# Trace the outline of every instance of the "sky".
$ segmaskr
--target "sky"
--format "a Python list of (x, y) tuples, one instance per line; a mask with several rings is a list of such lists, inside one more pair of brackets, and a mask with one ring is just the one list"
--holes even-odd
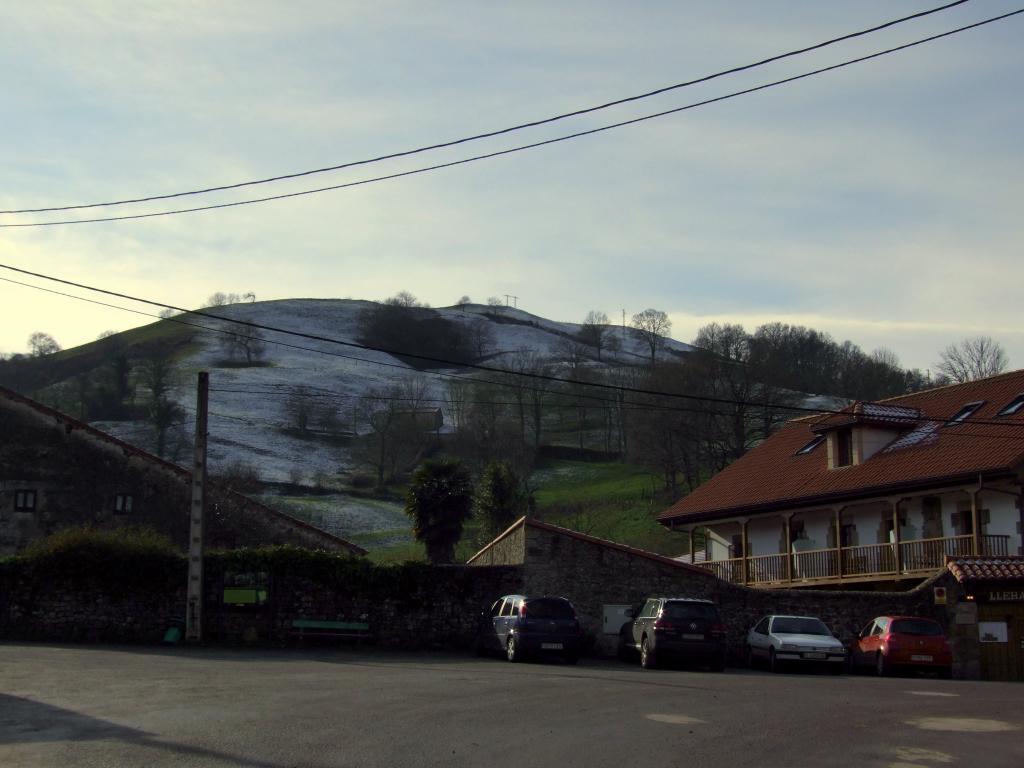
[[(670, 314), (673, 338), (689, 342), (707, 322), (803, 324), (869, 350), (886, 346), (908, 367), (932, 368), (943, 346), (969, 336), (990, 335), (1006, 347), (1012, 367), (1024, 366), (1024, 304), (1021, 300), (1024, 183), (1022, 15), (837, 71), (619, 129), (451, 168), (279, 201), (150, 219), (0, 230), (0, 263), (179, 306), (197, 307), (213, 292), (254, 292), (259, 300), (307, 297), (381, 299), (405, 289), (435, 306), (512, 294), (520, 308), (555, 320), (579, 322), (593, 308), (618, 321), (650, 306)], [(943, 4), (933, 2), (515, 2), (17, 2), (6, 7), (0, 31), (0, 71), (5, 73), (0, 113), (0, 210), (98, 202), (196, 189), (325, 167), (487, 132), (645, 92), (806, 46)], [(169, 201), (61, 213), (0, 215), (0, 225), (140, 213), (247, 199), (363, 180), (526, 144), (670, 109), (827, 66), (1017, 9), (1022, 1), (973, 0), (956, 8), (771, 65), (556, 123), (432, 152), (282, 182)], [(49, 332), (65, 349), (150, 319), (0, 281), (0, 353), (25, 351), (32, 331)], [(2, 277), (152, 313), (150, 308), (0, 270)]]

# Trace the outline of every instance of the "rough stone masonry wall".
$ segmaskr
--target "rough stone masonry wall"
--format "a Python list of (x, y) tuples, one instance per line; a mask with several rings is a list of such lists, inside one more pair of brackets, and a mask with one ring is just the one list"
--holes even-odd
[[(352, 584), (327, 584), (316, 578), (316, 568), (291, 565), (279, 572), (271, 571), (268, 578), (269, 600), (266, 605), (239, 607), (223, 604), (225, 574), (239, 570), (214, 556), (207, 559), (205, 571), (204, 640), (211, 643), (287, 644), (293, 619), (367, 621), (373, 638), (382, 645), (398, 647), (468, 647), (473, 643), (481, 610), (488, 608), (496, 595), (522, 591), (521, 570), (514, 567), (418, 566), (378, 567), (359, 563)], [(0, 566), (0, 639), (70, 642), (160, 643), (165, 630), (184, 615), (186, 599), (186, 564), (183, 557), (166, 568), (166, 577), (145, 586), (131, 583), (85, 583), (81, 580), (57, 577), (7, 563)]]
[(525, 526), (519, 525), (504, 537), (490, 545), (474, 559), (472, 565), (476, 566), (499, 565), (519, 565), (524, 562), (525, 552)]
[[(603, 634), (603, 605), (608, 604), (635, 604), (650, 596), (673, 596), (711, 599), (717, 603), (726, 626), (730, 657), (734, 663), (742, 660), (746, 633), (763, 615), (774, 613), (820, 616), (843, 641), (855, 635), (871, 618), (888, 613), (932, 616), (949, 625), (946, 608), (934, 606), (931, 585), (911, 592), (873, 592), (751, 589), (725, 582), (704, 570), (666, 562), (531, 526), (523, 526), (526, 533), (524, 584), (527, 594), (556, 594), (569, 598), (577, 608), (584, 631), (593, 640), (597, 653), (610, 654), (616, 652), (617, 634)], [(952, 587), (956, 580), (941, 582)]]

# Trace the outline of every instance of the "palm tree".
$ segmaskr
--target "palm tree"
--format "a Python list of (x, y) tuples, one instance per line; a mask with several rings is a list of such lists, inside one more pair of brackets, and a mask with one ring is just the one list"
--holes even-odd
[(472, 513), (473, 489), (469, 472), (459, 461), (447, 459), (425, 461), (415, 472), (406, 499), (405, 510), (413, 522), (413, 532), (417, 540), (422, 541), (426, 548), (428, 559), (434, 563), (449, 563), (453, 561), (455, 545), (461, 537), (464, 522), (470, 518)]

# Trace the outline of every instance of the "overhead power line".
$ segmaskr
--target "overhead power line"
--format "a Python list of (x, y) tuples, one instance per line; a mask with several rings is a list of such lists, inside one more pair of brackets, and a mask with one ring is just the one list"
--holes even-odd
[(133, 204), (178, 198), (265, 184), (335, 171), (423, 153), (507, 134), (588, 114), (710, 81), (820, 49), (953, 8), (965, 4), (969, 0), (957, 0), (940, 6), (896, 19), (795, 50), (776, 55), (751, 63), (734, 67), (690, 80), (607, 102), (487, 132), (354, 161), (254, 180), (225, 184), (186, 191), (101, 202), (8, 210), (0, 210), (0, 214), (15, 214), (53, 212)]
[(146, 213), (79, 219), (68, 219), (26, 223), (0, 224), (0, 228), (30, 228), (144, 219), (230, 208), (305, 196), (354, 187), (421, 174), (512, 154), (608, 131), (660, 118), (772, 88), (881, 57), (1015, 16), (1024, 12), (1024, 8), (871, 54), (797, 75), (675, 108), (595, 128), (514, 147), (473, 156), (457, 160), (361, 180), (294, 192), (223, 203)]
[[(189, 315), (203, 317), (240, 326), (311, 340), (445, 365), (528, 379), (552, 382), (573, 387), (598, 389), (623, 394), (627, 393), (720, 405), (753, 407), (771, 410), (801, 412), (816, 415), (848, 415), (848, 411), (759, 401), (670, 392), (598, 382), (576, 380), (530, 371), (520, 371), (458, 361), (352, 342), (325, 336), (290, 330), (264, 324), (230, 318), (198, 310), (187, 310), (173, 305), (92, 286), (7, 265), (0, 263), (0, 268), (93, 292), (173, 310)], [(974, 419), (969, 417), (957, 423), (963, 424), (1020, 428), (1021, 422)], [(941, 417), (920, 416), (919, 421), (946, 423), (952, 418), (952, 414)], [(395, 364), (361, 358), (351, 358), (364, 363), (409, 369)], [(484, 383), (508, 386), (507, 382), (486, 380)], [(230, 333), (224, 329), (199, 326), (209, 330)], [(311, 352), (334, 354), (303, 347)], [(105, 305), (120, 309), (115, 305)], [(266, 340), (272, 343), (285, 343)]]

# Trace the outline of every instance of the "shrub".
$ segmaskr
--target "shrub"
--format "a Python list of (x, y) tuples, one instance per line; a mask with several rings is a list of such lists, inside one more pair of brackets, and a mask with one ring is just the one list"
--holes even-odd
[(140, 527), (126, 527), (106, 530), (86, 528), (71, 528), (62, 530), (29, 545), (15, 560), (36, 575), (83, 584), (100, 585), (117, 592), (162, 586), (172, 577), (184, 578), (186, 560), (168, 537), (154, 530)]

